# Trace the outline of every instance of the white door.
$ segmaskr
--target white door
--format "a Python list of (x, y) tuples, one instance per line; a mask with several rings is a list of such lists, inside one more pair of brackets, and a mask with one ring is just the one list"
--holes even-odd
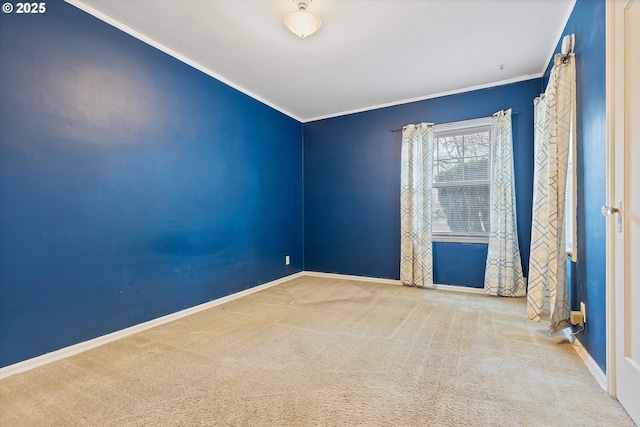
[(610, 117), (609, 150), (610, 157), (608, 177), (608, 208), (603, 208), (603, 213), (609, 213), (607, 230), (609, 255), (608, 261), (610, 288), (613, 297), (609, 309), (614, 309), (608, 319), (614, 323), (607, 329), (612, 336), (610, 352), (610, 393), (619, 400), (636, 423), (640, 425), (640, 0), (620, 0), (608, 2), (609, 24), (609, 79), (608, 90), (612, 91), (609, 100)]

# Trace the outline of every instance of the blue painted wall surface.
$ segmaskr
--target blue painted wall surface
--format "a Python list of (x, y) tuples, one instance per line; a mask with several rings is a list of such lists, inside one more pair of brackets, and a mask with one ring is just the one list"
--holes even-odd
[[(533, 172), (533, 100), (541, 91), (542, 79), (533, 79), (527, 81), (344, 116), (308, 123), (304, 125), (304, 224), (305, 270), (329, 272), (395, 279), (399, 278), (400, 231), (400, 156), (401, 132), (389, 132), (410, 123), (427, 122), (443, 123), (488, 116), (502, 109), (511, 108), (520, 114), (513, 116), (517, 208), (519, 217), (518, 232), (525, 272), (528, 272)], [(487, 246), (482, 244), (436, 243), (434, 248), (435, 278), (437, 283), (482, 287)]]
[[(577, 230), (578, 262), (570, 269), (572, 309), (579, 310), (580, 301), (586, 302), (588, 322), (583, 333), (579, 333), (579, 339), (602, 370), (606, 370), (606, 224), (600, 210), (606, 201), (606, 62), (605, 49), (606, 41), (605, 0), (578, 0), (561, 36), (575, 33), (576, 39), (577, 161)], [(562, 36), (555, 51), (561, 52)]]
[[(1, 14), (0, 21), (0, 364), (4, 366), (239, 291), (302, 270), (302, 124), (260, 103), (67, 4), (50, 0), (44, 15)], [(292, 265), (284, 266), (284, 255), (291, 255)]]

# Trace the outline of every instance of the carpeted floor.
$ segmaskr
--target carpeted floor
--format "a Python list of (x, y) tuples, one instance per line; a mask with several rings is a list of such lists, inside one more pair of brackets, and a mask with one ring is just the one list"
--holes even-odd
[(621, 405), (602, 391), (564, 336), (548, 337), (546, 324), (526, 321), (524, 299), (493, 298), (480, 295), (418, 289), (377, 283), (304, 277), (83, 353), (0, 381), (0, 426), (244, 426), (634, 426)]

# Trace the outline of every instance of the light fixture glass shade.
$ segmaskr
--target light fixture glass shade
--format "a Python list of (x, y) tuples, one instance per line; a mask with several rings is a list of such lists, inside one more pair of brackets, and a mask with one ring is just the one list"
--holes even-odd
[(285, 25), (294, 33), (300, 37), (304, 38), (316, 32), (322, 26), (322, 21), (320, 17), (312, 13), (305, 10), (299, 10), (287, 14), (284, 18)]

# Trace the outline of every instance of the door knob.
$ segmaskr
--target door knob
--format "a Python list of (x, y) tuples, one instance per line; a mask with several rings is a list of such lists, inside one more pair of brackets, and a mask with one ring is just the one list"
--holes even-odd
[(618, 201), (617, 207), (605, 205), (601, 208), (602, 215), (606, 217), (612, 215), (617, 214), (616, 219), (617, 232), (620, 233), (622, 232), (621, 210), (622, 206), (622, 201)]

